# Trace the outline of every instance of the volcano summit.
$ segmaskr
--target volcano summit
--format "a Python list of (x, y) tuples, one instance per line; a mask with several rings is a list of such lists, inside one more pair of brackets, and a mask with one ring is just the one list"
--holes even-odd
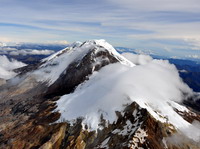
[(183, 104), (185, 101), (192, 100), (194, 101), (199, 99), (199, 94), (196, 93), (185, 84), (180, 77), (176, 67), (165, 60), (157, 60), (145, 55), (134, 55), (130, 53), (119, 54), (112, 46), (104, 40), (89, 40), (82, 43), (76, 42), (68, 47), (44, 59), (37, 64), (29, 65), (14, 70), (18, 75), (4, 82), (0, 87), (0, 148), (27, 149), (34, 149), (38, 148), (43, 149), (88, 149), (99, 148), (120, 149), (125, 148), (175, 149), (200, 148), (200, 117), (199, 112)]

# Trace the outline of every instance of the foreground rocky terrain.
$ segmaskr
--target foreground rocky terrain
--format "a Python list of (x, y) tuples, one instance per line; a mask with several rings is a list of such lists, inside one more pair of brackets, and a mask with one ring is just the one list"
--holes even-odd
[[(75, 43), (71, 46), (58, 52), (36, 64), (23, 67), (16, 70), (18, 76), (5, 82), (5, 80), (1, 80), (0, 87), (0, 148), (5, 149), (66, 149), (103, 148), (120, 149), (125, 148), (178, 149), (187, 149), (189, 148), (196, 149), (200, 148), (199, 139), (199, 127), (200, 115), (190, 107), (187, 108), (179, 102), (168, 100), (162, 100), (160, 106), (173, 112), (165, 115), (159, 107), (155, 108), (154, 102), (150, 103), (146, 100), (135, 100), (135, 98), (126, 94), (113, 96), (115, 88), (118, 88), (115, 79), (117, 75), (122, 72), (117, 65), (123, 65), (122, 70), (137, 67), (136, 65), (119, 54), (105, 41), (100, 40), (98, 41), (87, 41), (83, 43)], [(196, 98), (197, 95), (184, 85), (184, 93), (179, 96), (185, 100)], [(113, 73), (113, 67), (119, 69)], [(108, 82), (107, 86), (100, 86), (106, 83), (104, 82)], [(111, 74), (110, 78), (104, 74)], [(123, 86), (118, 87), (123, 91)], [(103, 79), (108, 79), (102, 83)], [(144, 95), (146, 90), (142, 90)], [(119, 100), (119, 105), (115, 106)], [(112, 88), (108, 85), (113, 84)], [(172, 91), (167, 94), (173, 94)], [(188, 129), (188, 132), (182, 131)], [(177, 95), (172, 97), (180, 97)], [(103, 108), (108, 106), (108, 109)]]

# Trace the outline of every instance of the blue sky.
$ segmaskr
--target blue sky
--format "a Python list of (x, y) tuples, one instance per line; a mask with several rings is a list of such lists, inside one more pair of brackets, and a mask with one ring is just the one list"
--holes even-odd
[(33, 0), (0, 0), (0, 42), (65, 42), (84, 41), (90, 39), (106, 39), (107, 41), (115, 46), (122, 46), (131, 48), (135, 48), (143, 50), (152, 50), (155, 54), (159, 54), (168, 56), (187, 57), (193, 57), (200, 58), (200, 0), (84, 0)]

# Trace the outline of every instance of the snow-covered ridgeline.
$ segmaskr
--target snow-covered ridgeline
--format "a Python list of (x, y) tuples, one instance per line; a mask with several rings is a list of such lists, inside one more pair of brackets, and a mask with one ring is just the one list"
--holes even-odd
[(45, 64), (41, 65), (40, 69), (35, 71), (34, 74), (35, 75), (37, 76), (38, 81), (42, 81), (43, 82), (47, 81), (49, 84), (50, 85), (54, 83), (59, 77), (60, 75), (68, 66), (70, 64), (73, 62), (80, 60), (91, 50), (94, 50), (96, 53), (100, 51), (107, 51), (113, 56), (121, 63), (130, 67), (136, 66), (134, 64), (122, 56), (118, 53), (116, 51), (113, 47), (104, 40), (89, 40), (81, 44), (80, 42), (77, 42), (66, 48), (42, 60), (43, 63)]
[(119, 60), (120, 63), (131, 67), (135, 66), (136, 65), (132, 63), (132, 62), (125, 58), (116, 51), (113, 46), (108, 43), (104, 40), (103, 39), (101, 40), (94, 40), (95, 44), (99, 46), (101, 46), (108, 50), (110, 54), (114, 56), (115, 58)]

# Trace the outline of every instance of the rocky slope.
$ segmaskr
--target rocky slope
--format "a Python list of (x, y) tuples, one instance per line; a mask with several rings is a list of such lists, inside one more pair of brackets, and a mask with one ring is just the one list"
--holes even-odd
[[(198, 124), (200, 120), (200, 115), (173, 101), (167, 99), (157, 100), (156, 98), (163, 98), (163, 96), (159, 96), (164, 91), (168, 94), (174, 94), (173, 92), (176, 88), (169, 89), (164, 86), (158, 86), (158, 88), (164, 88), (164, 90), (155, 90), (151, 89), (135, 92), (142, 88), (135, 80), (128, 79), (132, 77), (138, 80), (141, 75), (136, 75), (141, 68), (143, 73), (150, 68), (154, 70), (154, 66), (164, 65), (164, 69), (169, 68), (166, 62), (159, 63), (154, 61), (148, 68), (145, 65), (137, 66), (116, 52), (114, 48), (106, 42), (102, 40), (93, 40), (82, 43), (75, 43), (69, 47), (56, 53), (37, 64), (27, 66), (16, 70), (20, 75), (0, 85), (0, 148), (27, 149), (61, 149), (106, 148), (117, 149), (126, 148), (177, 149), (192, 148), (196, 149), (200, 148), (198, 130), (200, 128), (192, 123)], [(179, 80), (175, 83), (178, 87), (181, 83), (181, 87), (176, 90), (184, 91), (183, 95), (169, 96), (169, 98), (192, 98), (194, 94)], [(172, 74), (159, 68), (147, 75), (154, 77), (154, 73), (161, 71), (165, 74), (170, 76)], [(147, 94), (150, 99), (155, 97), (155, 101), (143, 99), (147, 96), (137, 96), (132, 92), (138, 93)], [(186, 127), (197, 134), (191, 135), (185, 131)], [(161, 78), (161, 82), (159, 80), (153, 81), (160, 83), (166, 79)], [(155, 94), (149, 97), (148, 91)], [(141, 82), (141, 86), (149, 87), (147, 85)], [(175, 73), (172, 73), (175, 78), (179, 76)], [(131, 74), (134, 76), (127, 76), (127, 74)], [(166, 111), (163, 111), (165, 106)]]

